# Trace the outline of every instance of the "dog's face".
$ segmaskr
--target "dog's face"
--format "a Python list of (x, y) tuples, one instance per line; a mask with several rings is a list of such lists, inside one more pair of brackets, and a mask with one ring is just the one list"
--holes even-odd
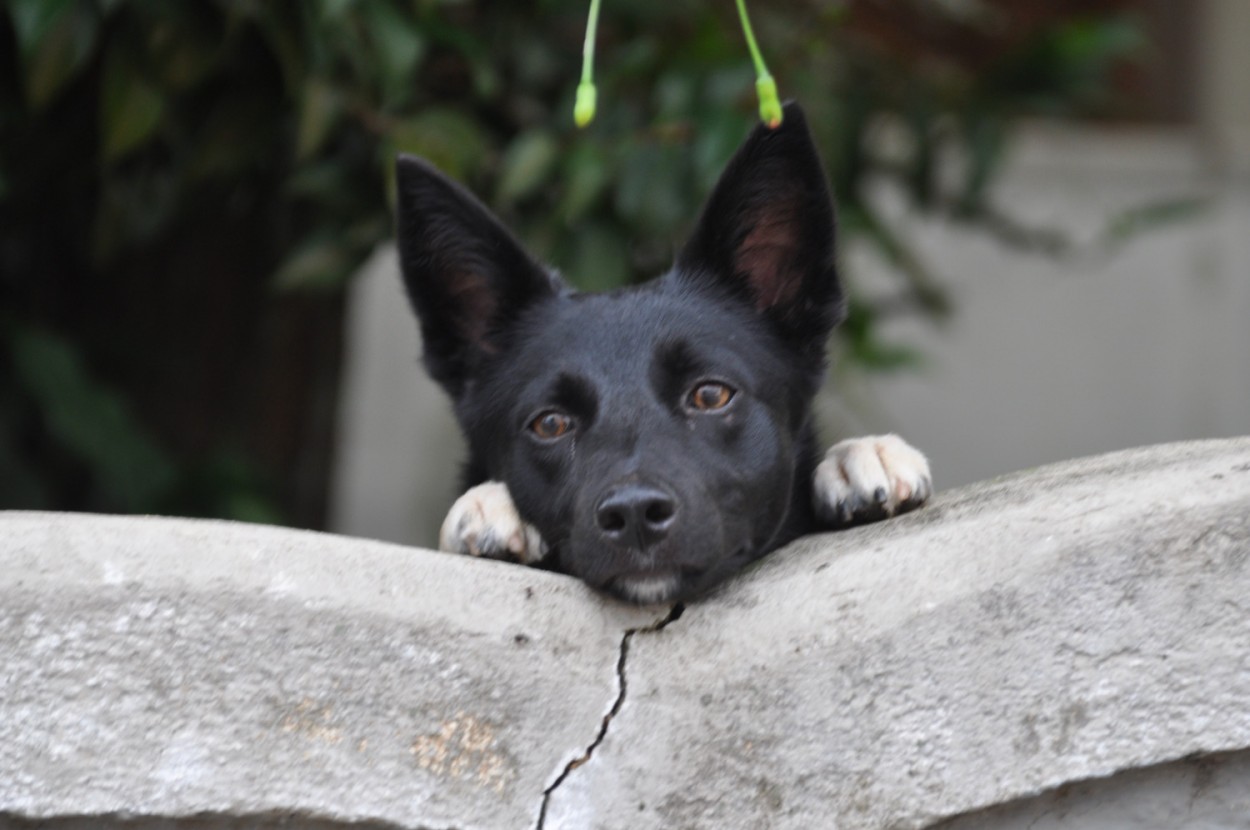
[(808, 525), (812, 452), (809, 405), (823, 375), (824, 343), (842, 307), (833, 261), (833, 215), (825, 180), (800, 110), (790, 105), (779, 129), (757, 128), (731, 161), (672, 271), (642, 286), (603, 294), (572, 293), (553, 273), (537, 264), (477, 200), (418, 159), (399, 158), (399, 239), (404, 279), (420, 320), (428, 370), (450, 393), (470, 447), (469, 485), (488, 479), (504, 482), (521, 514), (551, 546), (557, 567), (622, 598), (646, 602), (688, 597), (788, 539)]

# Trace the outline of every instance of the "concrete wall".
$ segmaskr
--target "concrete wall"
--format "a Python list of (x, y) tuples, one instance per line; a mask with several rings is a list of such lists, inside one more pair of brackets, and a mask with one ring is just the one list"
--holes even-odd
[(619, 606), (562, 575), (339, 536), (220, 522), (24, 513), (0, 516), (0, 828), (165, 827), (642, 828), (915, 828), (1250, 827), (1250, 438), (1155, 447), (1059, 464), (942, 493), (931, 507), (884, 524), (799, 540), (683, 610)]

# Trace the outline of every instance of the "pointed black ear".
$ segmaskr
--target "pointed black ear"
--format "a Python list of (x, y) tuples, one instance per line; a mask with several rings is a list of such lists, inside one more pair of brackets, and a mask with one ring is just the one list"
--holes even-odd
[(535, 301), (555, 295), (561, 288), (557, 277), (533, 259), (492, 213), (464, 189), (423, 160), (402, 154), (397, 160), (397, 234), (401, 268), (407, 292), (419, 320), (424, 347), (424, 362), (431, 376), (457, 399), (478, 361), (500, 349), (499, 338), (510, 322)]
[(783, 122), (776, 129), (758, 125), (729, 163), (708, 200), (693, 233), (677, 260), (678, 277), (727, 289), (776, 322), (782, 334), (802, 350), (822, 355), (826, 338), (844, 314), (842, 294), (837, 277), (834, 252), (835, 234), (833, 207), (824, 172), (801, 109), (792, 102), (785, 105)]

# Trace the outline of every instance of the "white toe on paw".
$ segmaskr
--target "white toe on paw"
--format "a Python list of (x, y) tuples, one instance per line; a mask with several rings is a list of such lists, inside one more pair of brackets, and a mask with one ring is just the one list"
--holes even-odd
[(926, 502), (932, 492), (932, 481), (928, 463), (924, 455), (896, 435), (890, 434), (846, 440), (833, 445), (817, 468), (814, 477), (814, 500), (818, 517), (830, 526), (841, 526), (873, 521), (913, 509)]
[(532, 564), (542, 559), (547, 552), (547, 546), (536, 529), (522, 520), (504, 483), (491, 481), (471, 488), (458, 498), (449, 511), (440, 531), (439, 548), (445, 551), (489, 558), (514, 560), (526, 564)]

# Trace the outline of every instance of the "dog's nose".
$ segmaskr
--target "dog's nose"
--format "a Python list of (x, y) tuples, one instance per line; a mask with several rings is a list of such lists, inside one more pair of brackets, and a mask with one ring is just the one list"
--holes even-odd
[(669, 494), (653, 486), (633, 484), (611, 488), (597, 505), (596, 512), (597, 523), (603, 535), (614, 542), (629, 544), (639, 549), (643, 549), (664, 537), (674, 522), (677, 504)]

